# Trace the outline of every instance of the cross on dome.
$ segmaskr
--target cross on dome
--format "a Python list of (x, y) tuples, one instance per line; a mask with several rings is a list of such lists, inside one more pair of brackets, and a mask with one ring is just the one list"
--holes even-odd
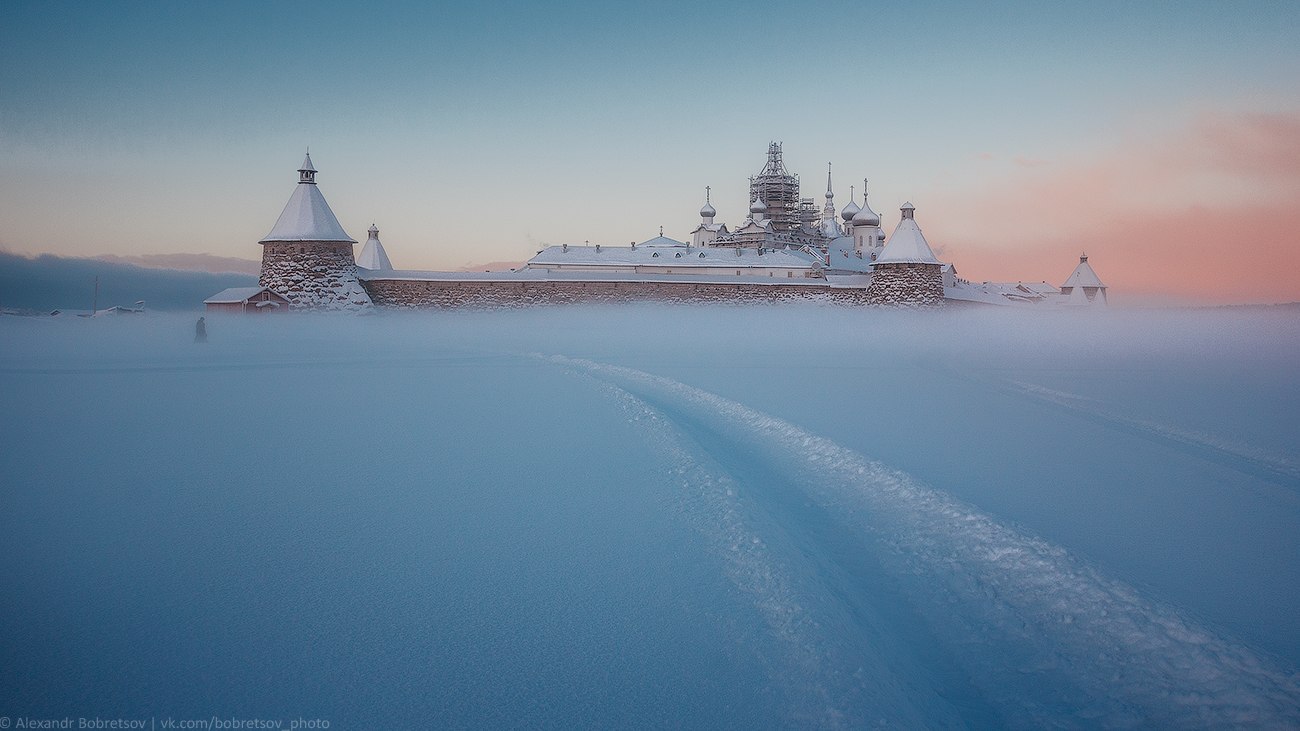
[(711, 186), (706, 186), (706, 203), (700, 210), (700, 215), (710, 223), (712, 222), (712, 218), (716, 216), (716, 210), (712, 207), (710, 199)]

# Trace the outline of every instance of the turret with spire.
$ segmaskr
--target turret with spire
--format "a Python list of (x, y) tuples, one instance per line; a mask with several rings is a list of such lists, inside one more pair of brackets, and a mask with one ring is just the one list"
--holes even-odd
[(900, 208), (901, 218), (898, 225), (877, 257), (873, 265), (872, 279), (866, 291), (867, 301), (872, 304), (923, 306), (939, 306), (944, 303), (943, 264), (935, 256), (914, 218), (914, 206), (909, 201)]
[(379, 238), (379, 230), (373, 222), (368, 231), (368, 238), (360, 254), (357, 258), (357, 266), (363, 269), (379, 271), (380, 270), (393, 270), (392, 265)]
[(1070, 302), (1076, 304), (1107, 304), (1106, 286), (1098, 276), (1089, 263), (1087, 253), (1081, 253), (1079, 263), (1061, 287), (1060, 293), (1070, 298)]
[(356, 277), (356, 266), (352, 247), (356, 242), (344, 230), (320, 191), (316, 178), (317, 172), (308, 153), (299, 169), (298, 183), (271, 231), (259, 242), (263, 247), (262, 265), (259, 284), (289, 299), (291, 309), (352, 309), (369, 306), (371, 302)]

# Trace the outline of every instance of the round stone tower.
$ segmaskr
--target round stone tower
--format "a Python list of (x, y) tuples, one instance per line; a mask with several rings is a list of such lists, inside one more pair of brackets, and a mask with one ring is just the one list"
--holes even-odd
[(940, 306), (944, 304), (943, 265), (934, 255), (913, 216), (914, 208), (909, 202), (901, 206), (902, 219), (873, 264), (872, 278), (866, 290), (867, 302), (873, 304), (919, 306)]
[(369, 298), (357, 279), (353, 248), (355, 242), (342, 228), (320, 191), (315, 181), (316, 171), (308, 154), (299, 170), (298, 184), (271, 232), (258, 243), (264, 246), (259, 284), (289, 299), (291, 309), (358, 309), (370, 306)]

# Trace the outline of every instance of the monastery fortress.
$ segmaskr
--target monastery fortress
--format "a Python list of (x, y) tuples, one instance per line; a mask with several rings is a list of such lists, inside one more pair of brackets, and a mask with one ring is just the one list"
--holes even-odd
[(518, 269), (504, 272), (442, 272), (394, 270), (374, 224), (359, 255), (354, 258), (355, 241), (343, 229), (321, 193), (309, 154), (298, 171), (300, 180), (274, 227), (260, 242), (263, 252), (259, 287), (228, 289), (206, 300), (208, 310), (271, 311), (310, 309), (360, 309), (374, 305), (405, 308), (520, 305), (631, 300), (762, 302), (811, 298), (848, 304), (934, 307), (953, 304), (1053, 307), (1099, 306), (1106, 304), (1106, 289), (1084, 256), (1061, 287), (1040, 283), (972, 283), (959, 277), (954, 266), (937, 259), (916, 220), (914, 205), (904, 202), (896, 228), (886, 237), (880, 216), (870, 206), (864, 180), (861, 206), (854, 199), (837, 211), (828, 167), (825, 202), (819, 209), (812, 198), (801, 198), (799, 179), (785, 170), (780, 143), (771, 143), (761, 172), (750, 179), (748, 216), (732, 229), (718, 221), (708, 189), (689, 243), (660, 235), (628, 246), (562, 244), (544, 249)]

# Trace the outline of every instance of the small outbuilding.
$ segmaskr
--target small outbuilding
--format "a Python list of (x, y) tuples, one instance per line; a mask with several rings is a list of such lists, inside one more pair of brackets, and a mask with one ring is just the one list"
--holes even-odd
[(249, 312), (261, 314), (275, 312), (287, 312), (289, 308), (289, 300), (266, 287), (237, 287), (224, 290), (205, 300), (205, 304), (207, 312)]

